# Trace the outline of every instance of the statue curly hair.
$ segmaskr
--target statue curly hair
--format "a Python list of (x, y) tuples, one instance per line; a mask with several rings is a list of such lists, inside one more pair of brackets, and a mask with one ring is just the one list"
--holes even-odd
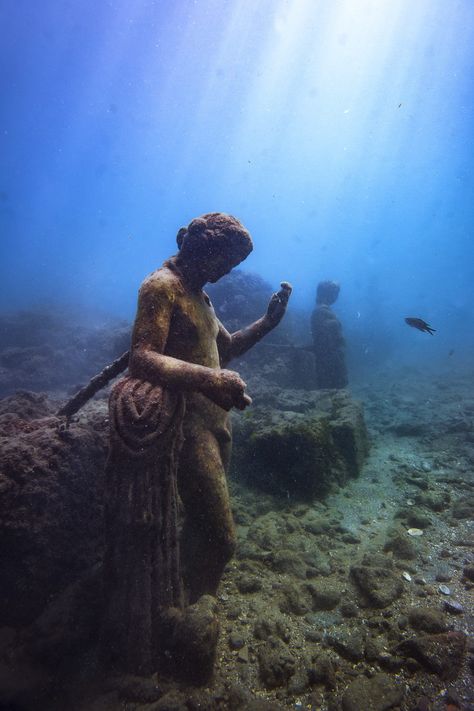
[(180, 252), (190, 255), (198, 254), (219, 254), (222, 250), (228, 253), (229, 249), (243, 260), (253, 249), (252, 239), (249, 233), (237, 218), (224, 213), (215, 212), (205, 214), (192, 220), (187, 227), (182, 227), (177, 234), (177, 242)]

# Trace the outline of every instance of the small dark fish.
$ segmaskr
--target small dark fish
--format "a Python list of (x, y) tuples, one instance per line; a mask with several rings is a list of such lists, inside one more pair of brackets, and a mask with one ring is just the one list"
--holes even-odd
[(423, 332), (428, 332), (431, 336), (436, 331), (426, 323), (423, 319), (414, 317), (405, 317), (405, 321), (408, 325), (417, 329)]
[(402, 103), (399, 103), (398, 107), (399, 109), (402, 105)]
[(451, 357), (454, 353), (455, 352), (454, 349), (451, 349), (448, 354), (448, 357)]

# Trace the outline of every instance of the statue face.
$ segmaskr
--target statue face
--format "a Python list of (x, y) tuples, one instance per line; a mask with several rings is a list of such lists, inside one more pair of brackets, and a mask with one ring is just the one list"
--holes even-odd
[(227, 274), (242, 261), (245, 257), (242, 256), (241, 258), (231, 254), (227, 254), (220, 251), (219, 254), (209, 255), (205, 261), (204, 266), (204, 274), (205, 272), (207, 282), (214, 283)]

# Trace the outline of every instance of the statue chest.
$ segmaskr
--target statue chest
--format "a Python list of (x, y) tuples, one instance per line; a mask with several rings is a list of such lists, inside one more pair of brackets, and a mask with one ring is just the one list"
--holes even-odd
[(173, 315), (170, 330), (169, 345), (176, 344), (183, 355), (179, 356), (191, 362), (210, 367), (219, 367), (219, 356), (217, 348), (217, 337), (219, 330), (219, 323), (211, 303), (206, 294), (202, 292), (195, 295), (190, 296), (180, 303)]

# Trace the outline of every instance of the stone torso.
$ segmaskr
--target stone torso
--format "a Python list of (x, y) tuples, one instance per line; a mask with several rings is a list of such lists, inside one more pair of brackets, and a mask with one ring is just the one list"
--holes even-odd
[[(151, 284), (157, 296), (155, 309), (160, 310), (160, 304), (171, 304), (167, 338), (163, 350), (163, 354), (186, 362), (211, 368), (220, 368), (220, 363), (217, 342), (219, 323), (209, 298), (201, 289), (194, 291), (187, 288), (175, 271), (164, 266), (148, 277), (146, 282)], [(186, 413), (183, 424), (185, 432), (195, 432), (197, 427), (213, 431), (219, 439), (230, 440), (230, 421), (227, 412), (199, 392), (186, 392)]]

